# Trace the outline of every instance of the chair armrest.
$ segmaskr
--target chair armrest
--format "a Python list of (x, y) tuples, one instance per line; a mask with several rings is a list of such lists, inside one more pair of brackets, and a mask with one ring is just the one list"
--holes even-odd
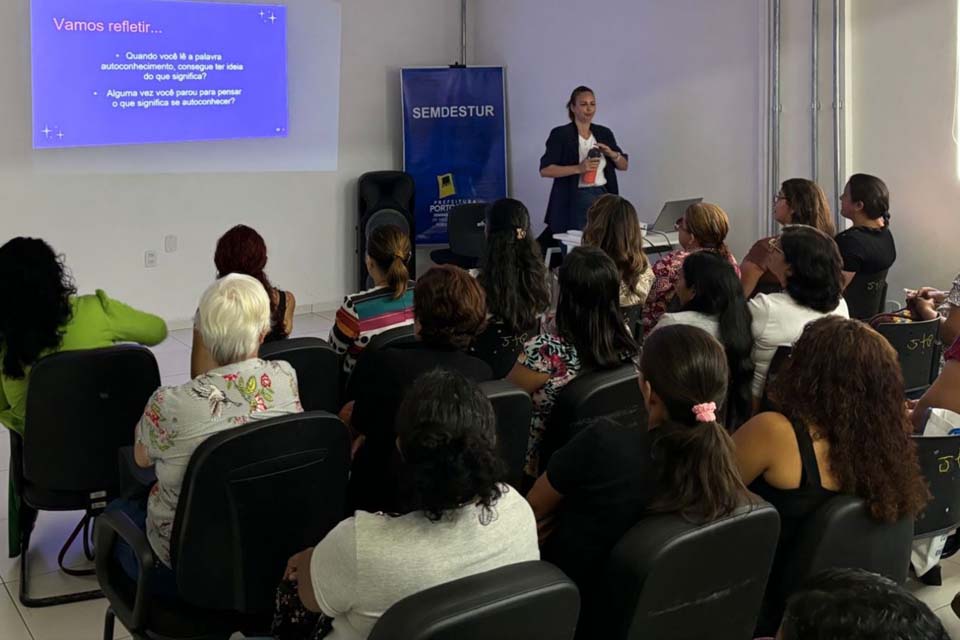
[[(144, 628), (148, 619), (150, 596), (150, 583), (157, 560), (144, 531), (135, 524), (126, 513), (115, 511), (102, 513), (97, 519), (95, 526), (95, 564), (97, 577), (103, 591), (108, 595), (112, 608), (116, 611), (122, 622), (134, 632)], [(136, 580), (136, 591), (132, 610), (122, 596), (115, 588), (111, 580), (112, 567), (123, 571), (113, 556), (118, 537), (123, 540), (133, 551), (138, 561), (140, 570)]]

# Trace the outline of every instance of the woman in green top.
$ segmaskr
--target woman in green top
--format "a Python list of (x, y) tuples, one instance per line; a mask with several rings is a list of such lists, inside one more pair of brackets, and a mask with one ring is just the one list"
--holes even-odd
[[(0, 424), (22, 435), (29, 375), (32, 365), (43, 356), (59, 351), (106, 347), (118, 342), (130, 341), (148, 345), (158, 344), (165, 339), (167, 331), (164, 321), (159, 317), (139, 311), (110, 298), (98, 289), (95, 295), (77, 296), (75, 288), (62, 260), (47, 243), (39, 239), (17, 237), (0, 247), (0, 318)], [(9, 511), (11, 557), (19, 554), (18, 501), (11, 491)]]

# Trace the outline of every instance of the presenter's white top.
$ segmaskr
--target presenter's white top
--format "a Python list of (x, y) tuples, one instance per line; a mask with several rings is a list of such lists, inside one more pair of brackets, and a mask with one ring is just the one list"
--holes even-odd
[[(607, 183), (604, 172), (607, 162), (606, 157), (601, 154), (599, 168), (598, 166), (595, 182), (591, 184), (584, 183), (582, 173), (580, 177), (579, 187), (596, 187), (603, 186)], [(579, 148), (579, 158), (581, 163), (586, 159), (588, 154), (591, 149), (597, 146), (597, 142), (592, 132), (590, 138), (585, 139), (578, 134)]]
[(752, 389), (753, 395), (758, 398), (762, 396), (768, 369), (778, 346), (794, 344), (800, 336), (806, 324), (828, 315), (835, 315), (848, 318), (849, 314), (845, 300), (841, 297), (838, 305), (832, 312), (824, 313), (799, 305), (786, 291), (770, 294), (759, 294), (747, 302), (752, 316), (752, 330), (754, 341), (752, 357), (755, 367)]

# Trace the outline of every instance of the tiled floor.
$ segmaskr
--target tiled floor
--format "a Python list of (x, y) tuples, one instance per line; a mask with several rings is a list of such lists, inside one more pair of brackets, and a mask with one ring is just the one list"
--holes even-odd
[[(19, 586), (19, 561), (6, 558), (7, 531), (6, 512), (6, 490), (1, 490), (0, 497), (0, 579), (4, 588), (0, 592), (0, 640), (95, 640), (101, 638), (106, 601), (102, 599), (42, 609), (28, 609), (22, 606), (17, 597)], [(40, 516), (32, 544), (31, 563), (31, 587), (34, 595), (48, 595), (95, 588), (96, 578), (72, 578), (61, 573), (57, 568), (56, 553), (80, 517), (80, 512), (52, 513), (44, 512)], [(960, 555), (956, 560), (948, 559), (943, 562), (943, 587), (927, 587), (911, 580), (907, 587), (931, 607), (943, 621), (951, 637), (960, 640), (960, 620), (953, 613), (949, 605), (956, 593), (960, 592)], [(163, 385), (179, 384), (189, 379), (189, 361), (192, 332), (186, 329), (173, 331), (165, 342), (153, 348), (160, 367)], [(302, 314), (296, 317), (293, 336), (315, 336), (326, 338), (333, 323), (333, 313)], [(0, 434), (0, 477), (5, 477), (9, 459), (9, 440)], [(82, 553), (75, 551), (68, 556), (68, 566), (79, 566)], [(130, 637), (119, 623), (114, 634), (117, 639)]]
[[(3, 481), (0, 490), (0, 640), (100, 640), (102, 633), (106, 601), (102, 599), (53, 607), (30, 609), (22, 606), (18, 598), (20, 560), (7, 558), (7, 500), (6, 479), (9, 460), (9, 438), (0, 432), (0, 477)], [(60, 547), (81, 517), (82, 512), (41, 512), (31, 544), (31, 591), (33, 596), (47, 596), (97, 588), (96, 577), (74, 578), (59, 572), (56, 558)], [(152, 349), (158, 361), (163, 385), (179, 384), (189, 379), (189, 365), (192, 330), (173, 330), (165, 341)], [(295, 319), (293, 337), (316, 336), (326, 339), (334, 321), (331, 313), (297, 315)], [(67, 557), (67, 566), (83, 566), (82, 551), (73, 550)], [(118, 622), (114, 635), (115, 639), (129, 638), (128, 632)]]

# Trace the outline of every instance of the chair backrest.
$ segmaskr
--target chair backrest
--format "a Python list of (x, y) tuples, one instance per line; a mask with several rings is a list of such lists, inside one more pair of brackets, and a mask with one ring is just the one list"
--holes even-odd
[(645, 424), (646, 412), (635, 369), (631, 363), (611, 369), (588, 371), (578, 375), (561, 390), (548, 419), (540, 456), (540, 469), (544, 470), (552, 452), (563, 446), (591, 419), (612, 414), (639, 411)]
[(853, 495), (838, 495), (825, 502), (800, 528), (796, 540), (796, 548), (785, 557), (782, 583), (778, 587), (784, 599), (812, 576), (828, 568), (860, 568), (884, 575), (900, 584), (906, 580), (914, 527), (914, 518), (907, 517), (894, 524), (883, 523), (873, 519), (864, 500)]
[(883, 311), (885, 299), (887, 270), (871, 274), (859, 272), (855, 275), (846, 288), (843, 295), (847, 303), (850, 317), (863, 320), (868, 319)]
[(400, 344), (407, 344), (417, 341), (414, 332), (414, 324), (396, 327), (377, 334), (372, 337), (364, 350), (372, 352), (381, 349)]
[(917, 518), (914, 529), (914, 536), (919, 537), (935, 536), (960, 527), (960, 434), (946, 436), (914, 436), (921, 470), (932, 495), (932, 500)]
[(752, 637), (776, 549), (779, 532), (779, 517), (776, 509), (765, 502), (740, 508), (731, 515), (706, 524), (696, 525), (674, 513), (644, 518), (623, 536), (612, 551), (606, 567), (604, 607), (610, 627), (601, 637), (618, 640), (649, 638), (702, 638), (739, 640)]
[(320, 541), (346, 515), (345, 502), (350, 456), (350, 440), (346, 426), (335, 416), (325, 412), (309, 412), (253, 422), (214, 435), (201, 444), (192, 455), (185, 474), (171, 538), (171, 555), (180, 594), (187, 602), (198, 607), (252, 613), (270, 612), (274, 605), (275, 588), (290, 556)]
[(407, 597), (388, 609), (373, 628), (368, 640), (487, 640), (491, 638), (551, 640), (570, 640), (574, 636), (580, 603), (577, 587), (557, 568), (546, 562), (532, 561), (510, 565), (450, 582)]
[(23, 450), (23, 475), (25, 483), (50, 490), (83, 493), (107, 492), (107, 496), (114, 495), (119, 478), (118, 449), (133, 444), (134, 429), (151, 395), (160, 385), (159, 369), (153, 353), (145, 347), (125, 344), (100, 349), (59, 352), (41, 359), (31, 369), (27, 398)]
[(273, 342), (262, 345), (260, 349), (260, 357), (266, 360), (280, 360), (288, 362), (296, 371), (300, 401), (305, 411), (316, 411), (321, 410), (336, 413), (340, 408), (339, 400), (340, 359), (334, 348), (328, 342), (316, 337), (298, 337)]
[(761, 399), (761, 410), (773, 410), (773, 406), (768, 395), (768, 389), (779, 374), (779, 373), (790, 357), (792, 353), (792, 345), (782, 345), (778, 346), (770, 363), (767, 374)]
[(495, 412), (497, 424), (498, 449), (509, 470), (507, 481), (511, 486), (519, 489), (523, 480), (523, 469), (527, 448), (532, 410), (532, 403), (530, 395), (506, 380), (481, 382), (479, 386), (491, 403)]
[(631, 305), (621, 307), (624, 318), (631, 333), (637, 342), (642, 342), (643, 338), (642, 315), (643, 304)]
[(939, 333), (939, 318), (925, 321), (880, 324), (876, 327), (878, 332), (886, 338), (898, 353), (904, 381), (905, 391), (909, 393), (921, 392), (930, 386), (933, 373), (939, 365), (941, 347), (938, 339)]
[(458, 206), (450, 211), (448, 219), (448, 239), (451, 252), (461, 256), (473, 258), (480, 258), (485, 250), (486, 240), (484, 225), (487, 203), (472, 203)]

